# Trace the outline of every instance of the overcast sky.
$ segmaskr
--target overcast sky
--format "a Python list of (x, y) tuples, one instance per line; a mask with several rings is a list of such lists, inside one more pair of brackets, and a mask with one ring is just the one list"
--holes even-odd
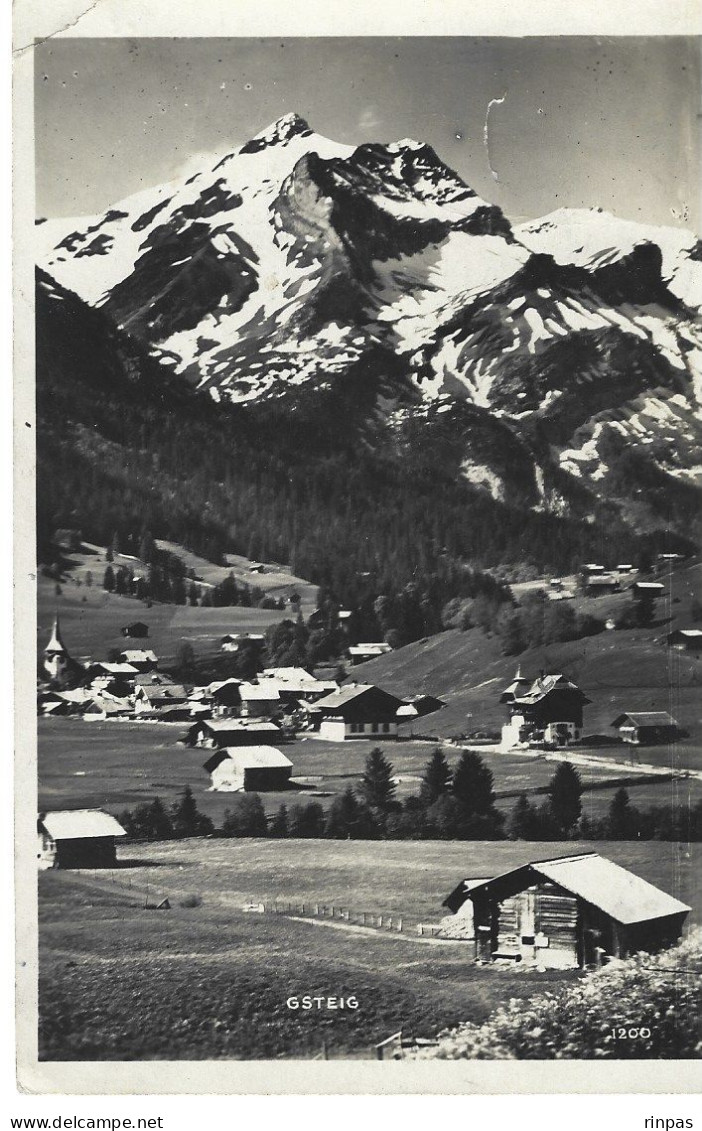
[[(300, 112), (315, 131), (347, 145), (414, 137), (426, 141), (483, 197), (500, 205), (512, 220), (545, 214), (559, 207), (600, 206), (626, 218), (661, 224), (685, 223), (699, 231), (699, 51), (693, 39), (553, 39), (131, 39), (56, 38), (36, 47), (37, 215), (53, 217), (98, 213), (136, 190), (190, 173), (210, 157), (227, 153), (288, 111)], [(484, 143), (485, 118), (492, 99), (488, 122), (489, 154)]]

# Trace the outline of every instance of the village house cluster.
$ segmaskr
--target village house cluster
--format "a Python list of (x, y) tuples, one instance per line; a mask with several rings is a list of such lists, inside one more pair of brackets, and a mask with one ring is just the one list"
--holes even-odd
[[(301, 667), (264, 668), (254, 680), (229, 678), (199, 686), (178, 683), (159, 669), (158, 657), (148, 648), (128, 648), (114, 661), (97, 661), (79, 666), (64, 645), (58, 615), (42, 659), (49, 682), (62, 686), (40, 686), (38, 701), (39, 713), (50, 716), (77, 715), (88, 721), (123, 720), (188, 724), (182, 738), (189, 746), (215, 751), (202, 766), (210, 776), (212, 789), (231, 791), (280, 788), (290, 777), (293, 765), (277, 746), (298, 734), (315, 735), (332, 742), (372, 737), (397, 740), (400, 727), (443, 707), (443, 700), (425, 694), (401, 698), (373, 685), (353, 682), (341, 688), (336, 680), (319, 679)], [(147, 637), (149, 628), (141, 623), (123, 628), (123, 635)], [(243, 638), (251, 640), (251, 634), (224, 637), (226, 647), (238, 647)]]

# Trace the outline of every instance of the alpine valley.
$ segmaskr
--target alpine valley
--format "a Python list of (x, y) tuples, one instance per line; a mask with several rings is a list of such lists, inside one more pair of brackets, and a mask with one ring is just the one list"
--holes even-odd
[(597, 210), (564, 210), (518, 225), (476, 194), (425, 144), (413, 140), (346, 147), (320, 137), (292, 113), (194, 177), (141, 191), (96, 217), (38, 221), (37, 376), (40, 536), (71, 523), (104, 546), (115, 529), (130, 537), (144, 526), (215, 559), (227, 550), (289, 563), (302, 576), (332, 587), (343, 601), (356, 601), (423, 577), (452, 578), (466, 564), (482, 570), (506, 563), (564, 572), (606, 545), (626, 559), (644, 551), (691, 549), (699, 539), (702, 415), (702, 242), (682, 228), (646, 227)]

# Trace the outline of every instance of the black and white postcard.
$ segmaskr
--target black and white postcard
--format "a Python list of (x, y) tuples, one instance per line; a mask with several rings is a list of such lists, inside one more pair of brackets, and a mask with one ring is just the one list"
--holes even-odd
[(187, 12), (146, 3), (19, 11), (16, 30), (17, 556), (17, 835), (20, 1082), (40, 1092), (627, 1092), (691, 1093), (699, 1070), (702, 954), (702, 317), (699, 25), (675, 3), (650, 26), (616, 3), (604, 24), (579, 13), (504, 17), (433, 5), (322, 16), (203, 2)]

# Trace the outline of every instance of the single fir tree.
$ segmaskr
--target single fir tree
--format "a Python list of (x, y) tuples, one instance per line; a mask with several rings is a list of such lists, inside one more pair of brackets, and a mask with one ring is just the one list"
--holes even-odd
[(443, 751), (437, 747), (432, 753), (426, 765), (420, 788), (420, 797), (423, 803), (427, 806), (433, 805), (438, 799), (449, 791), (451, 783), (451, 771)]
[(366, 760), (364, 773), (359, 786), (359, 794), (371, 810), (381, 814), (387, 812), (392, 806), (395, 798), (396, 788), (393, 778), (394, 772), (392, 764), (386, 759), (381, 749), (375, 746), (370, 752)]
[(209, 835), (215, 830), (210, 818), (199, 812), (190, 786), (186, 785), (180, 798), (171, 808), (171, 819), (173, 827), (174, 836), (179, 838)]
[(269, 832), (271, 837), (285, 838), (289, 836), (288, 817), (288, 811), (286, 805), (282, 803), (275, 814), (271, 823)]
[(476, 751), (466, 750), (462, 755), (454, 773), (452, 787), (452, 794), (465, 813), (469, 815), (486, 815), (492, 812), (495, 797), (493, 786), (493, 774)]
[(557, 828), (566, 835), (570, 834), (574, 828), (582, 811), (582, 783), (579, 775), (573, 766), (567, 762), (563, 762), (557, 768), (549, 785), (549, 807)]

